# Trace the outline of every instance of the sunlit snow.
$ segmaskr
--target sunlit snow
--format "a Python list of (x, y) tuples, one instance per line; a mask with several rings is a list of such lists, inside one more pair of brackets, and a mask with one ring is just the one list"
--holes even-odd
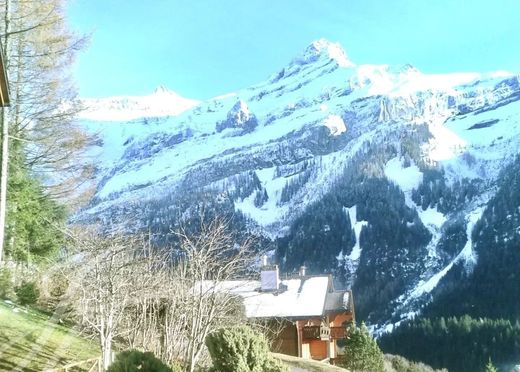
[(152, 117), (175, 116), (199, 104), (199, 101), (185, 98), (172, 91), (164, 87), (158, 87), (153, 94), (146, 96), (121, 96), (105, 98), (89, 98), (81, 100), (87, 109), (79, 114), (79, 118), (95, 121), (128, 121), (145, 117)]
[(261, 282), (256, 280), (242, 281), (224, 281), (216, 283), (209, 281), (202, 282), (203, 291), (229, 292), (242, 297), (247, 318), (261, 318), (313, 316), (321, 316), (324, 310), (326, 295), (328, 290), (329, 278), (325, 276), (319, 277), (312, 277), (304, 279), (296, 279), (282, 280), (282, 284), (288, 287), (284, 290), (279, 292), (260, 292)]
[(337, 115), (331, 115), (327, 117), (323, 123), (330, 130), (330, 134), (334, 136), (337, 136), (345, 132), (346, 132), (347, 128), (346, 125), (341, 117)]
[(352, 250), (351, 254), (346, 257), (352, 261), (358, 261), (361, 255), (360, 239), (360, 235), (362, 227), (368, 225), (368, 221), (357, 221), (357, 206), (355, 205), (350, 208), (345, 208), (346, 212), (347, 212), (350, 219), (351, 225), (354, 230), (356, 242)]
[(418, 167), (413, 164), (405, 168), (403, 165), (403, 159), (396, 157), (387, 162), (384, 171), (386, 177), (397, 185), (401, 188), (403, 192), (410, 192), (414, 189), (418, 187), (422, 182), (423, 176)]

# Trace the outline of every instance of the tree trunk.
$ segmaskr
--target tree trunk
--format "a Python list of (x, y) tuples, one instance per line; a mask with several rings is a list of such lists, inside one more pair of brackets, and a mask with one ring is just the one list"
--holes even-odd
[(5, 109), (2, 109), (1, 121), (2, 127), (2, 154), (0, 182), (0, 267), (3, 263), (5, 232), (5, 228), (7, 200), (7, 192), (8, 160), (8, 154), (9, 156), (8, 147), (8, 122), (5, 117)]
[(112, 339), (111, 335), (107, 335), (103, 337), (102, 338), (102, 356), (103, 370), (107, 370), (110, 365), (112, 361)]
[[(1, 153), (2, 157), (1, 161), (0, 178), (0, 267), (3, 263), (4, 251), (5, 229), (7, 210), (7, 188), (8, 166), (8, 160), (9, 150), (8, 146), (9, 142), (9, 130), (6, 109), (2, 108), (1, 116), (2, 136), (2, 148)], [(5, 36), (3, 42), (3, 46), (6, 53), (4, 54), (7, 59), (8, 52), (8, 33), (10, 30), (10, 2), (7, 0), (5, 4), (5, 13), (4, 18)], [(4, 61), (4, 68), (7, 68), (8, 62), (6, 58)]]

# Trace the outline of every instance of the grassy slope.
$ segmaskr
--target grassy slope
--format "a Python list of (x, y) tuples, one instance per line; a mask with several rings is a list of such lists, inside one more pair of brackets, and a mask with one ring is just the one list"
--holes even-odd
[(26, 310), (18, 308), (0, 301), (0, 370), (5, 371), (15, 370), (20, 371), (39, 371), (55, 367), (75, 361), (85, 360), (99, 355), (99, 350), (95, 344), (80, 337), (71, 329), (54, 323), (48, 316), (34, 310)]

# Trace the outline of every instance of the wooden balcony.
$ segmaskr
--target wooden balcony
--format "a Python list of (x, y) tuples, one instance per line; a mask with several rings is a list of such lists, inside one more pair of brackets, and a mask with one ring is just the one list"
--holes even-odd
[(342, 339), (346, 338), (347, 332), (347, 328), (345, 327), (331, 327), (330, 330), (330, 335), (331, 339)]
[(325, 326), (305, 326), (302, 330), (302, 336), (304, 340), (329, 340), (330, 338), (330, 328)]

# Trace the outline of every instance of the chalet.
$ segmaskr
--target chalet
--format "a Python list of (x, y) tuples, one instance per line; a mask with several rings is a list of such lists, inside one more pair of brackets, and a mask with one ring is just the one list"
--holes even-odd
[(219, 282), (217, 291), (226, 291), (241, 297), (244, 305), (247, 318), (253, 321), (268, 321), (278, 326), (277, 336), (273, 343), (273, 351), (309, 359), (326, 360), (333, 362), (341, 353), (340, 348), (337, 341), (346, 337), (348, 326), (355, 321), (352, 291), (339, 291), (334, 289), (331, 275), (310, 276), (305, 274), (305, 267), (301, 268), (299, 276), (283, 280), (279, 276), (279, 271), (277, 265), (267, 265), (265, 260), (258, 280), (238, 280)]

